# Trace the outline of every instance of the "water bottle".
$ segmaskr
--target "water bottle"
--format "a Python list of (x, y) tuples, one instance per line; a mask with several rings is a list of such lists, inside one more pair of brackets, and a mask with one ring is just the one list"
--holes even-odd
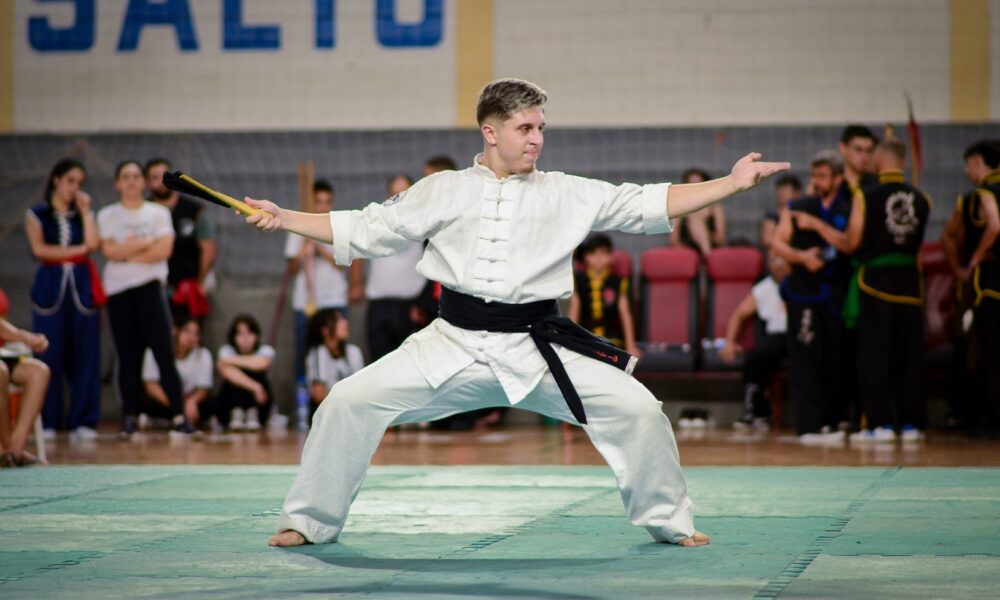
[(297, 382), (295, 398), (296, 402), (297, 430), (306, 432), (309, 428), (308, 418), (309, 412), (309, 394), (304, 378), (299, 378)]

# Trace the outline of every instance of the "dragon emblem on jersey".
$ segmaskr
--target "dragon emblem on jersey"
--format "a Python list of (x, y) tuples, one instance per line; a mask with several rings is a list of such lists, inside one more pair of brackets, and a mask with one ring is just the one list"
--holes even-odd
[(903, 244), (916, 230), (918, 225), (915, 206), (915, 196), (913, 191), (901, 191), (893, 193), (887, 200), (885, 206), (886, 214), (886, 227), (896, 244)]

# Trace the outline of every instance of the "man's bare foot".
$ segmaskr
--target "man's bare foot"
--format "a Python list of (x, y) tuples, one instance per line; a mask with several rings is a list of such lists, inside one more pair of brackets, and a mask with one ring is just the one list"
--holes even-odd
[(287, 530), (269, 538), (269, 546), (288, 547), (308, 544), (307, 540), (299, 532), (292, 530)]
[(682, 546), (689, 547), (702, 546), (710, 544), (710, 538), (706, 534), (696, 531), (693, 535), (683, 539), (678, 544)]

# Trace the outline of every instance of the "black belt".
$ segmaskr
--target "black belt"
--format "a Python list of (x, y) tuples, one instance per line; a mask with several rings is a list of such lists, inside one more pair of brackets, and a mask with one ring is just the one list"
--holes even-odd
[(559, 316), (557, 300), (547, 300), (521, 304), (490, 302), (442, 287), (439, 308), (439, 316), (449, 323), (462, 329), (503, 333), (528, 333), (548, 366), (570, 410), (579, 423), (586, 424), (587, 418), (580, 398), (555, 350), (550, 344), (556, 343), (577, 353), (606, 363), (630, 373), (635, 363), (634, 357), (603, 338), (595, 335), (567, 318)]

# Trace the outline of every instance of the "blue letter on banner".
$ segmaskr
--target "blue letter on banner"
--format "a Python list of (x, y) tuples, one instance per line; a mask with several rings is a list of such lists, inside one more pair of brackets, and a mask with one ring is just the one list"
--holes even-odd
[(29, 43), (34, 50), (41, 52), (55, 52), (84, 51), (89, 49), (93, 46), (95, 39), (95, 0), (38, 0), (39, 2), (68, 1), (75, 5), (75, 21), (71, 27), (63, 29), (55, 29), (50, 26), (48, 17), (42, 16), (30, 16), (28, 23), (28, 31)]
[(142, 30), (147, 25), (172, 25), (176, 30), (179, 48), (183, 51), (198, 51), (198, 44), (189, 7), (187, 0), (168, 0), (154, 3), (147, 0), (130, 0), (127, 9), (118, 46), (118, 52), (134, 52), (137, 48)]
[(377, 36), (380, 43), (387, 47), (424, 47), (433, 46), (441, 41), (443, 29), (443, 0), (424, 0), (424, 20), (419, 23), (408, 25), (399, 24), (396, 19), (396, 0), (377, 0), (376, 18), (377, 26)]
[(227, 50), (254, 49), (280, 49), (280, 31), (278, 27), (273, 25), (255, 26), (245, 26), (242, 22), (242, 0), (225, 0), (223, 7), (223, 48)]
[(335, 0), (315, 0), (316, 18), (315, 42), (316, 48), (326, 49), (330, 49), (334, 48), (336, 43), (335, 20)]

